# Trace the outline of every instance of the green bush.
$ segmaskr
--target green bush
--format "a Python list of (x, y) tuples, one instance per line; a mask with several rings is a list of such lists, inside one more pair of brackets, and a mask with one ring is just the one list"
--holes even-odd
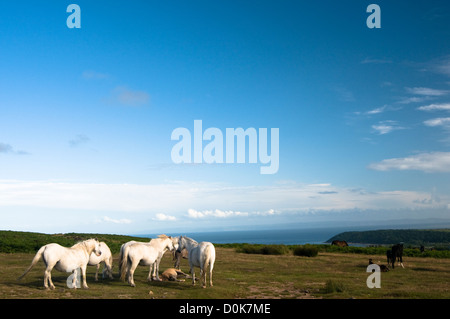
[(293, 253), (297, 256), (316, 257), (318, 254), (319, 249), (317, 247), (309, 245), (305, 245), (303, 246), (299, 246), (295, 248), (294, 249)]
[(328, 280), (325, 285), (324, 290), (323, 288), (323, 293), (332, 293), (339, 292), (337, 293), (343, 292), (345, 291), (345, 287), (343, 283), (334, 281), (332, 280)]
[(280, 255), (287, 254), (290, 252), (289, 248), (285, 245), (269, 245), (249, 244), (245, 244), (238, 250), (241, 252), (249, 254), (254, 254), (275, 255)]

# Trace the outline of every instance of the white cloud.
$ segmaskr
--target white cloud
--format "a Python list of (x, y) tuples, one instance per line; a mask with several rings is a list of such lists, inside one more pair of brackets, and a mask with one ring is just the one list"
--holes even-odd
[(450, 103), (446, 103), (442, 104), (432, 104), (424, 106), (419, 107), (418, 110), (425, 111), (450, 111)]
[(158, 213), (154, 219), (154, 220), (163, 221), (175, 221), (177, 220), (175, 216), (173, 216), (161, 213)]
[(403, 98), (397, 103), (404, 104), (419, 103), (427, 101), (432, 99), (432, 97), (428, 96), (423, 96), (419, 97), (413, 96), (415, 97), (409, 97)]
[(388, 121), (382, 121), (380, 122), (376, 125), (372, 125), (372, 127), (378, 134), (382, 135), (390, 133), (393, 131), (398, 130), (404, 129), (404, 127), (399, 126), (396, 121), (386, 120)]
[(448, 94), (450, 92), (447, 90), (441, 90), (429, 88), (421, 87), (416, 87), (412, 88), (406, 88), (407, 92), (415, 95), (432, 96), (440, 96)]
[(385, 106), (373, 109), (365, 113), (368, 115), (372, 115), (382, 113), (385, 111), (387, 106), (385, 104)]
[[(429, 197), (429, 193), (403, 190), (374, 192), (335, 186), (327, 183), (313, 184), (283, 183), (264, 186), (240, 186), (212, 183), (176, 182), (150, 185), (132, 184), (107, 184), (65, 183), (53, 181), (30, 181), (0, 180), (0, 208), (23, 210), (31, 212), (39, 212), (42, 218), (49, 218), (56, 212), (65, 219), (78, 218), (84, 213), (88, 214), (106, 212), (113, 214), (119, 214), (126, 218), (118, 218), (111, 215), (103, 217), (99, 222), (121, 225), (132, 223), (137, 226), (137, 220), (149, 220), (144, 217), (149, 214), (156, 220), (182, 223), (189, 220), (234, 219), (261, 221), (267, 218), (288, 218), (292, 215), (309, 214), (314, 211), (332, 212), (348, 210), (389, 209), (404, 209), (423, 207), (424, 199)], [(450, 153), (445, 153), (448, 157), (437, 160), (438, 154), (421, 159), (415, 168), (425, 169), (424, 166), (418, 168), (419, 164), (424, 165), (431, 161), (430, 171), (450, 171)], [(387, 161), (373, 167), (373, 169), (393, 169), (395, 163)], [(450, 203), (450, 198), (442, 197), (442, 205)], [(0, 214), (0, 224), (5, 217)]]
[(439, 172), (450, 172), (450, 152), (433, 152), (431, 153), (423, 153), (403, 158), (398, 158), (386, 159), (380, 162), (371, 164), (369, 166), (370, 169), (381, 171), (398, 170), (415, 170), (422, 171), (430, 173)]
[(211, 217), (223, 218), (239, 216), (248, 216), (249, 214), (245, 212), (234, 211), (228, 210), (229, 211), (224, 211), (219, 209), (211, 210), (206, 210), (200, 211), (193, 209), (188, 209), (188, 217), (196, 219), (200, 218)]
[(446, 74), (444, 75), (450, 76), (450, 55), (448, 55), (434, 60), (429, 63), (429, 68), (433, 71), (442, 74)]
[(448, 118), (437, 118), (424, 121), (424, 125), (432, 127), (441, 126), (447, 127), (450, 126), (450, 117), (446, 117)]
[(117, 224), (128, 224), (132, 223), (132, 221), (128, 219), (114, 219), (107, 216), (104, 216), (102, 219), (103, 222), (107, 222)]

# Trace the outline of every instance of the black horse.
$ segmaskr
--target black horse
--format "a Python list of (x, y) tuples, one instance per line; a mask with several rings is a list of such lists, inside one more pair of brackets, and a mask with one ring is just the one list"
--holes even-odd
[(394, 244), (390, 250), (387, 250), (387, 261), (388, 265), (391, 262), (393, 270), (395, 267), (395, 261), (397, 260), (401, 265), (404, 269), (402, 258), (403, 252), (403, 244), (396, 244), (395, 246)]

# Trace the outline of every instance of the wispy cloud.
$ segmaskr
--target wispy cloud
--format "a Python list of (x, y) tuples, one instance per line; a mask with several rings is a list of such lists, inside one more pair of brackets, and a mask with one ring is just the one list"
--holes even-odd
[(367, 57), (359, 63), (364, 64), (388, 64), (393, 63), (392, 60), (388, 59), (376, 59)]
[(436, 73), (444, 74), (445, 75), (450, 76), (450, 55), (447, 55), (433, 60), (428, 63), (427, 64), (426, 68)]
[(100, 220), (103, 222), (118, 224), (130, 224), (133, 222), (130, 220), (125, 218), (123, 219), (114, 219), (107, 216), (105, 216)]
[(7, 154), (24, 155), (28, 155), (29, 153), (25, 151), (21, 150), (15, 150), (10, 144), (2, 143), (0, 141), (0, 154)]
[(90, 140), (91, 139), (87, 136), (83, 134), (78, 134), (77, 136), (70, 140), (69, 141), (69, 145), (72, 147), (76, 147), (89, 142)]
[[(336, 186), (329, 184), (289, 184), (261, 186), (241, 186), (206, 183), (179, 182), (150, 185), (126, 184), (108, 184), (64, 183), (48, 181), (16, 181), (0, 180), (0, 206), (17, 207), (45, 211), (56, 211), (70, 214), (83, 212), (108, 211), (115, 214), (127, 214), (136, 217), (132, 218), (103, 217), (100, 222), (115, 224), (128, 224), (143, 213), (153, 215), (153, 220), (178, 222), (198, 220), (245, 218), (256, 219), (289, 216), (289, 214), (302, 214), (314, 211), (336, 211), (360, 209), (393, 209), (417, 207), (417, 203), (427, 196), (428, 193), (402, 190), (371, 192)], [(450, 153), (432, 153), (404, 159), (387, 160), (374, 165), (370, 168), (379, 170), (400, 169), (418, 169), (430, 171), (450, 171)], [(450, 198), (444, 198), (446, 203), (450, 203)]]
[(405, 91), (412, 96), (403, 97), (397, 102), (401, 104), (419, 103), (435, 99), (449, 94), (450, 92), (449, 90), (445, 90), (429, 88), (425, 87), (415, 87), (411, 88), (406, 86)]
[(409, 88), (407, 86), (406, 90), (408, 93), (416, 95), (429, 96), (441, 96), (446, 95), (450, 92), (447, 90), (443, 90), (428, 88), (423, 87), (419, 87)]
[(90, 79), (97, 80), (101, 80), (110, 78), (110, 75), (105, 73), (95, 71), (91, 70), (87, 70), (82, 73), (82, 77), (85, 79), (92, 80)]
[(446, 103), (442, 104), (432, 104), (424, 106), (419, 107), (418, 110), (425, 111), (450, 111), (450, 103)]
[(353, 92), (343, 87), (339, 86), (338, 87), (334, 87), (333, 90), (336, 94), (337, 93), (339, 100), (347, 102), (351, 102), (355, 101), (355, 98)]
[(224, 218), (236, 216), (247, 216), (250, 215), (246, 212), (235, 211), (229, 210), (226, 211), (218, 209), (212, 210), (206, 210), (200, 211), (193, 209), (188, 209), (188, 214), (187, 216), (191, 218), (198, 218), (213, 217)]
[(112, 97), (112, 101), (120, 104), (126, 106), (140, 106), (148, 104), (150, 101), (150, 96), (147, 92), (138, 90), (132, 90), (127, 87), (123, 86), (118, 86), (113, 90)]
[(424, 123), (426, 126), (435, 127), (439, 126), (448, 127), (450, 128), (450, 117), (445, 117), (447, 118), (437, 118), (424, 121)]
[(389, 120), (384, 120), (386, 121), (381, 121), (377, 124), (376, 125), (372, 125), (372, 129), (376, 132), (381, 135), (387, 134), (397, 130), (401, 130), (405, 128), (401, 126), (395, 121)]
[(445, 172), (445, 173), (450, 172), (450, 152), (433, 152), (431, 153), (423, 153), (407, 157), (402, 158), (398, 158), (386, 159), (380, 162), (371, 164), (369, 166), (370, 169), (381, 171), (400, 170), (414, 170), (426, 172), (428, 173)]
[(175, 221), (178, 219), (174, 216), (173, 216), (161, 213), (159, 213), (152, 219), (159, 221)]
[(434, 99), (433, 98), (429, 96), (424, 96), (416, 97), (418, 96), (415, 96), (411, 97), (405, 97), (401, 98), (398, 102), (400, 104), (404, 104), (419, 103), (427, 101)]

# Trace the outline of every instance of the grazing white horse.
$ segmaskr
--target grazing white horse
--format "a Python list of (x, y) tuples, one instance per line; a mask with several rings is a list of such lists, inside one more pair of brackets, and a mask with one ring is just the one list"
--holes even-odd
[(102, 255), (98, 256), (94, 253), (95, 252), (91, 253), (88, 264), (90, 266), (96, 266), (95, 281), (98, 281), (98, 275), (100, 266), (103, 261), (104, 264), (102, 275), (102, 278), (106, 278), (107, 274), (111, 280), (112, 279), (113, 279), (112, 271), (112, 267), (113, 259), (110, 248), (109, 248), (105, 242), (100, 242), (99, 245), (99, 249), (101, 250), (101, 254)]
[(181, 252), (185, 247), (188, 252), (188, 258), (190, 267), (190, 271), (192, 276), (192, 284), (195, 285), (195, 272), (194, 267), (200, 267), (200, 275), (202, 283), (202, 287), (206, 289), (206, 272), (209, 265), (209, 272), (210, 286), (213, 287), (212, 279), (212, 275), (215, 259), (215, 249), (214, 245), (210, 242), (203, 242), (199, 243), (192, 239), (184, 236), (180, 236), (178, 242), (178, 252)]
[(91, 253), (93, 253), (100, 257), (101, 251), (99, 248), (99, 243), (97, 239), (89, 239), (78, 243), (69, 248), (60, 245), (55, 243), (48, 244), (40, 248), (33, 259), (31, 264), (24, 274), (18, 278), (19, 280), (24, 277), (42, 257), (46, 267), (44, 274), (44, 287), (54, 289), (55, 287), (51, 279), (51, 272), (53, 268), (63, 272), (73, 272), (73, 288), (77, 287), (76, 283), (77, 279), (78, 268), (81, 268), (83, 283), (83, 288), (87, 289), (88, 287), (86, 281), (86, 269)]
[(153, 265), (153, 274), (151, 280), (162, 281), (159, 277), (159, 263), (164, 253), (168, 250), (172, 251), (178, 248), (178, 238), (174, 238), (164, 235), (160, 235), (159, 238), (153, 239), (148, 243), (137, 242), (126, 246), (123, 253), (121, 265), (121, 280), (125, 280), (126, 276), (129, 284), (133, 287), (135, 287), (134, 278), (134, 272), (138, 265), (150, 266), (150, 271)]
[[(119, 271), (118, 275), (120, 276), (121, 274), (123, 258), (124, 252), (126, 247), (130, 246), (136, 243), (141, 243), (143, 242), (134, 241), (130, 241), (121, 245), (120, 251), (119, 254)], [(152, 279), (151, 278), (151, 271), (152, 267), (151, 265), (149, 271), (148, 280)], [(152, 239), (151, 238), (149, 242), (151, 242)]]

